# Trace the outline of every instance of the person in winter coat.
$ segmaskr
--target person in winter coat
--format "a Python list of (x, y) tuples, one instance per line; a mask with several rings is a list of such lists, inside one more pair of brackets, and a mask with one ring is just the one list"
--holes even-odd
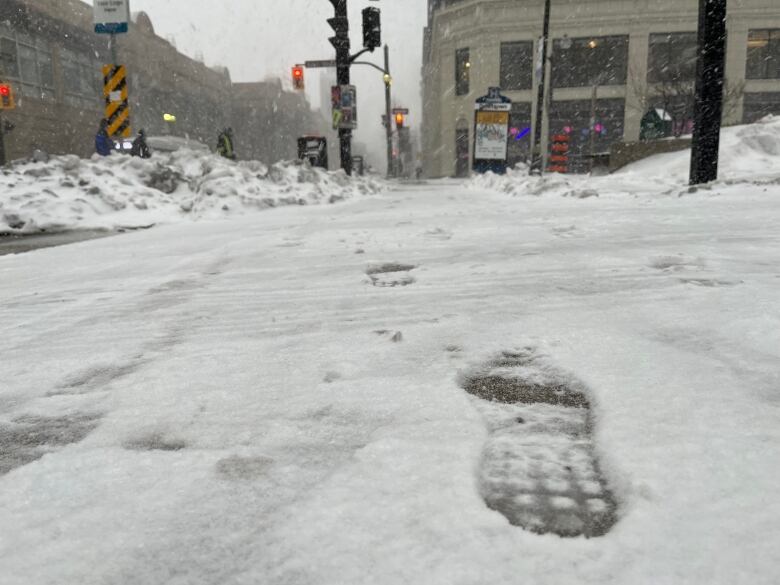
[(145, 159), (151, 158), (151, 150), (146, 141), (145, 136), (145, 130), (141, 129), (133, 142), (130, 152), (131, 156), (136, 156)]
[(219, 134), (217, 145), (217, 153), (223, 157), (232, 160), (236, 160), (236, 157), (233, 144), (233, 133), (232, 128), (226, 128)]
[(101, 156), (107, 156), (111, 155), (114, 149), (114, 144), (109, 135), (107, 130), (108, 126), (108, 121), (102, 118), (95, 140), (95, 152)]

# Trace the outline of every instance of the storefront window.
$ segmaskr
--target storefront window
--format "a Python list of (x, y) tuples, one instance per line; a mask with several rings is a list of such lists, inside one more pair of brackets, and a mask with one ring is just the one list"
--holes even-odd
[(609, 37), (570, 38), (556, 39), (553, 44), (552, 65), (552, 83), (555, 88), (620, 85), (626, 85), (629, 36), (611, 36)]
[(772, 30), (753, 30), (749, 32), (746, 75), (747, 79), (780, 79), (780, 29)]
[(508, 165), (511, 167), (520, 162), (528, 162), (530, 153), (530, 146), (532, 138), (531, 133), (531, 104), (522, 102), (512, 103), (509, 126)]
[[(579, 100), (575, 101), (557, 101), (552, 103), (550, 110), (550, 135), (566, 134), (570, 137), (569, 172), (586, 172), (590, 170), (591, 126), (591, 116), (592, 104), (591, 100)], [(593, 141), (593, 154), (602, 154), (608, 152), (612, 144), (622, 140), (624, 131), (625, 103), (624, 99), (605, 99), (596, 101), (596, 114), (595, 133)]]

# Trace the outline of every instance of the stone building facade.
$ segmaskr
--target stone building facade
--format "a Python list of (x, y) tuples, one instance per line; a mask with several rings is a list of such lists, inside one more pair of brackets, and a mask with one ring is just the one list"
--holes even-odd
[[(238, 156), (270, 162), (296, 156), (295, 136), (316, 132), (326, 123), (311, 111), (303, 95), (285, 91), (278, 80), (253, 84), (234, 84), (227, 69), (210, 67), (181, 53), (168, 41), (156, 35), (151, 21), (145, 13), (134, 14), (129, 34), (118, 35), (118, 60), (127, 67), (133, 131), (144, 128), (150, 136), (169, 134), (196, 139), (214, 148), (218, 132), (227, 125), (235, 128)], [(26, 157), (36, 148), (54, 154), (73, 153), (85, 157), (94, 151), (94, 136), (103, 113), (102, 66), (111, 61), (107, 36), (93, 33), (92, 7), (78, 0), (1, 0), (0, 5), (0, 80), (11, 83), (17, 95), (18, 109), (2, 114), (17, 127), (5, 140), (8, 159)], [(175, 115), (176, 123), (164, 122), (163, 114)]]
[[(571, 135), (573, 159), (608, 150), (613, 142), (639, 140), (642, 117), (651, 109), (667, 110), (674, 119), (675, 133), (684, 134), (691, 130), (693, 82), (695, 73), (698, 0), (551, 0), (551, 42), (547, 65), (548, 108), (543, 124), (544, 137), (565, 132)], [(468, 174), (473, 144), (474, 101), (494, 85), (513, 100), (509, 154), (511, 163), (528, 158), (532, 126), (536, 114), (537, 72), (544, 0), (429, 0), (429, 22), (425, 32), (423, 66), (423, 151), (425, 172), (432, 177)], [(780, 4), (775, 0), (743, 0), (729, 3), (726, 76), (728, 80), (725, 124), (751, 122), (769, 113), (780, 114)], [(597, 124), (591, 141), (590, 131), (591, 109), (595, 103)]]

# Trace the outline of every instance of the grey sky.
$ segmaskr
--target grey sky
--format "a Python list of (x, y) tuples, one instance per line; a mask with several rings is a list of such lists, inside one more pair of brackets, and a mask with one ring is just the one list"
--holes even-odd
[[(270, 77), (280, 77), (288, 86), (291, 65), (309, 59), (332, 59), (335, 51), (326, 39), (333, 33), (325, 19), (332, 17), (333, 9), (328, 0), (227, 0), (223, 1), (163, 0), (131, 0), (131, 10), (148, 12), (159, 36), (175, 38), (178, 49), (191, 56), (202, 53), (208, 65), (220, 64), (228, 66), (235, 81), (255, 81)], [(369, 5), (381, 8), (383, 20), (383, 41), (391, 46), (391, 67), (394, 79), (394, 100), (398, 106), (411, 107), (410, 123), (418, 128), (421, 119), (420, 74), (422, 55), (422, 32), (426, 17), (426, 0), (349, 0), (353, 48), (362, 46), (360, 10)], [(384, 91), (380, 73), (365, 67), (354, 67), (353, 82), (358, 86), (360, 126), (355, 139), (368, 143), (374, 164), (380, 164), (383, 151), (383, 131), (380, 117), (383, 111)], [(319, 105), (319, 72), (307, 71), (307, 94), (314, 108)], [(366, 58), (382, 64), (381, 50)]]

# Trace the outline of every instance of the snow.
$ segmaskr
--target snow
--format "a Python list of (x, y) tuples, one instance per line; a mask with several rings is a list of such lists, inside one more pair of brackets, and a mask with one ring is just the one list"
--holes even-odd
[(116, 154), (105, 158), (97, 156), (87, 160), (72, 156), (53, 157), (49, 162), (22, 162), (14, 164), (0, 174), (0, 233), (30, 233), (76, 229), (112, 229), (145, 227), (155, 224), (218, 219), (240, 215), (281, 205), (299, 205), (337, 202), (351, 197), (377, 193), (384, 188), (382, 181), (374, 178), (349, 178), (341, 172), (330, 173), (295, 162), (278, 163), (268, 167), (258, 162), (233, 163), (194, 146), (174, 149), (175, 139), (152, 138), (161, 142), (166, 151), (157, 151), (149, 161)]
[[(464, 185), (447, 181), (406, 187), (333, 206), (286, 207), (174, 225), (0, 259), (0, 474), (0, 519), (0, 584), (111, 583), (322, 585), (424, 583), (433, 585), (593, 583), (623, 585), (774, 585), (780, 554), (780, 294), (780, 167), (772, 150), (780, 141), (780, 126), (772, 122), (725, 131), (724, 179), (692, 192), (684, 181), (685, 152), (644, 161), (610, 177), (482, 178)], [(500, 435), (502, 416), (549, 417), (544, 407), (490, 404), (462, 390), (461, 381), (500, 352), (530, 349), (544, 360), (511, 373), (540, 383), (564, 374), (585, 390), (590, 403), (595, 451), (618, 508), (618, 523), (604, 536), (588, 539), (538, 535), (514, 526), (484, 502), (479, 470)], [(585, 190), (597, 192), (588, 198), (565, 196)], [(558, 498), (554, 504), (563, 510), (573, 502)]]
[[(615, 195), (620, 196), (685, 196), (689, 190), (687, 184), (690, 168), (690, 151), (655, 155), (604, 177), (577, 175), (547, 174), (540, 180), (535, 177), (529, 177), (527, 169), (521, 165), (516, 169), (510, 169), (505, 177), (491, 174), (474, 177), (468, 184), (476, 190), (488, 189), (502, 192), (515, 196), (550, 195), (580, 198)], [(760, 122), (749, 125), (724, 128), (721, 137), (721, 154), (719, 164), (720, 184), (732, 184), (754, 183), (761, 185), (774, 185), (780, 181), (780, 117), (769, 116)], [(710, 189), (709, 185), (698, 189)]]

